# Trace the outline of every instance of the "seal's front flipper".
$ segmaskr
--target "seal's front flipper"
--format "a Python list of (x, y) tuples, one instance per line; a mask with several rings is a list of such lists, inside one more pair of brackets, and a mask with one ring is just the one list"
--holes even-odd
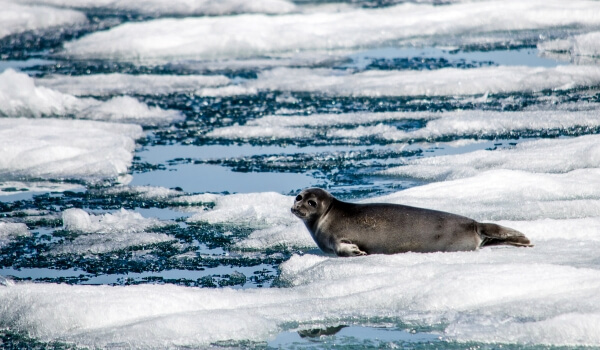
[(522, 233), (513, 229), (492, 223), (477, 223), (477, 231), (482, 240), (480, 246), (503, 245), (508, 245), (526, 247), (533, 247), (529, 239)]
[(367, 255), (367, 253), (363, 251), (361, 251), (359, 247), (348, 240), (344, 239), (341, 239), (335, 246), (335, 252), (337, 256), (347, 257)]

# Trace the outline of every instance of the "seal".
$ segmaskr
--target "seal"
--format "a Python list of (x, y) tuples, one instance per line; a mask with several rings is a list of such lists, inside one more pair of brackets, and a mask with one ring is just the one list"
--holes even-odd
[(513, 229), (491, 223), (481, 223), (466, 217), (445, 212), (402, 205), (382, 203), (362, 204), (344, 202), (337, 199), (325, 190), (317, 188), (308, 188), (297, 195), (291, 211), (303, 221), (319, 248), (325, 252), (347, 257), (374, 254), (393, 254), (407, 252), (439, 252), (472, 251), (484, 246), (499, 245), (509, 245), (523, 247), (532, 247), (529, 239), (522, 233)]

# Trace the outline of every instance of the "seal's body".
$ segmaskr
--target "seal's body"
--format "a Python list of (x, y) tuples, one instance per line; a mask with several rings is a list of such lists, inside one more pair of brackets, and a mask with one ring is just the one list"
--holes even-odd
[(406, 252), (446, 252), (475, 250), (482, 246), (503, 244), (518, 246), (531, 246), (529, 240), (521, 233), (513, 229), (490, 223), (481, 223), (469, 218), (449, 213), (401, 205), (380, 203), (374, 204), (358, 204), (339, 201), (326, 191), (314, 187), (303, 191), (298, 195), (291, 210), (297, 216), (302, 219), (320, 249), (329, 253), (334, 253), (340, 256), (352, 256), (372, 254), (392, 254)]

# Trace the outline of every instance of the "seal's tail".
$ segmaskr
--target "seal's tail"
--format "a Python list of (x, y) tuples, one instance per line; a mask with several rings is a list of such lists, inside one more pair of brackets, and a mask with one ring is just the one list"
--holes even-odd
[(483, 241), (480, 246), (503, 245), (510, 245), (524, 247), (532, 247), (533, 245), (527, 237), (522, 233), (513, 229), (492, 223), (477, 223), (477, 231)]

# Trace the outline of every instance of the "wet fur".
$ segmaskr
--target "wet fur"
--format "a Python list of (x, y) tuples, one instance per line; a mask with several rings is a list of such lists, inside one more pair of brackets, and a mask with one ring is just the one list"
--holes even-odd
[(298, 195), (291, 211), (302, 219), (320, 249), (341, 256), (352, 256), (372, 254), (391, 254), (407, 252), (435, 252), (470, 251), (486, 245), (498, 245), (531, 246), (529, 240), (521, 233), (515, 230), (491, 223), (481, 223), (469, 218), (449, 213), (401, 205), (380, 203), (374, 204), (357, 204), (340, 201), (321, 189), (306, 189)]

